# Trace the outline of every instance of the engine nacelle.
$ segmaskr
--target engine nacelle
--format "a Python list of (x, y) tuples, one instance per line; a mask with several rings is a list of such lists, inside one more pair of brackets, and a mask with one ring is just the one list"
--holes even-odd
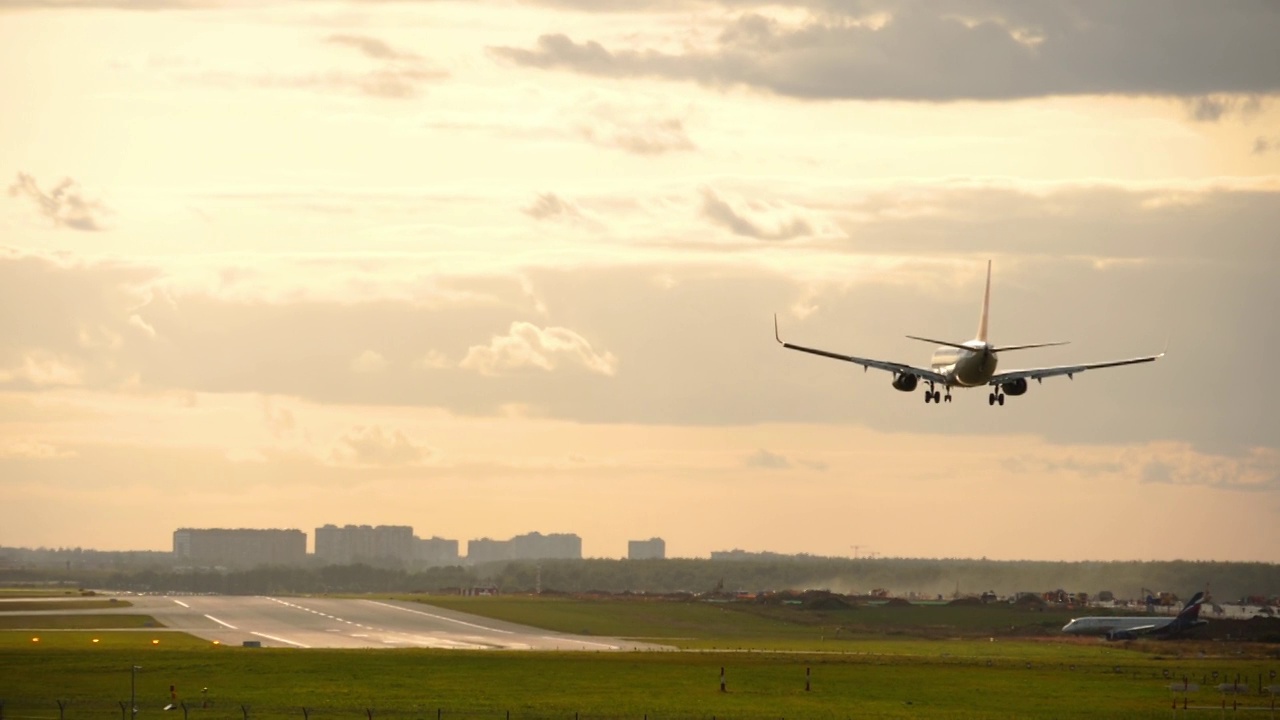
[(1018, 379), (1002, 384), (1001, 388), (1004, 393), (1011, 396), (1017, 396), (1025, 394), (1028, 388), (1028, 384), (1025, 378), (1018, 378)]
[(893, 387), (899, 391), (908, 392), (914, 391), (917, 387), (918, 383), (918, 376), (911, 374), (902, 374), (896, 376), (892, 383)]

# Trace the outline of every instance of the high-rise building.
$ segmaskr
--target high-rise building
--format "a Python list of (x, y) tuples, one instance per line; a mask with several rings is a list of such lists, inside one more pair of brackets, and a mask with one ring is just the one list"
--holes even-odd
[(665, 543), (663, 539), (655, 537), (648, 540), (633, 540), (628, 542), (628, 558), (633, 560), (650, 559), (665, 559)]
[(408, 526), (392, 526), (346, 525), (342, 527), (329, 524), (315, 530), (315, 555), (317, 559), (331, 565), (346, 565), (360, 562), (376, 564), (391, 562), (404, 564), (412, 562), (415, 552), (413, 529)]
[(263, 565), (290, 565), (303, 563), (306, 558), (306, 534), (296, 529), (203, 529), (181, 528), (173, 532), (173, 553), (176, 560), (187, 565), (206, 567), (213, 566), (247, 568)]
[(467, 551), (467, 559), (472, 565), (484, 563), (507, 560), (511, 559), (509, 542), (486, 538), (468, 540)]
[(425, 567), (457, 566), (460, 562), (458, 541), (434, 537), (428, 539), (414, 538), (415, 558), (417, 566)]
[(546, 535), (536, 532), (532, 532), (514, 537), (509, 541), (511, 558), (516, 559), (582, 559), (581, 538), (575, 534), (565, 534), (561, 533)]

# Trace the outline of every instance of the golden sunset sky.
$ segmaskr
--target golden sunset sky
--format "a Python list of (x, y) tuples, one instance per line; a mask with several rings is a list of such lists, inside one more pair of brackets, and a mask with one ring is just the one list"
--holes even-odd
[[(669, 556), (698, 557), (725, 548), (811, 554), (1066, 560), (1200, 559), (1280, 562), (1280, 392), (1272, 377), (1280, 352), (1280, 15), (1275, 3), (1174, 0), (1023, 2), (574, 0), (480, 1), (0, 0), (0, 421), (0, 545), (168, 550), (177, 527), (315, 527), (327, 524), (410, 524), (420, 537), (503, 538), (530, 531), (579, 533), (588, 557), (625, 557), (627, 539), (665, 538)], [(997, 409), (982, 390), (961, 390), (943, 407), (891, 388), (889, 374), (782, 349), (773, 340), (774, 312), (785, 340), (863, 356), (926, 365), (931, 349), (904, 334), (967, 341), (975, 332), (987, 259), (994, 261), (990, 339), (999, 344), (1071, 340), (1071, 345), (1002, 355), (1001, 370), (1170, 352), (1157, 363), (1050, 379)]]

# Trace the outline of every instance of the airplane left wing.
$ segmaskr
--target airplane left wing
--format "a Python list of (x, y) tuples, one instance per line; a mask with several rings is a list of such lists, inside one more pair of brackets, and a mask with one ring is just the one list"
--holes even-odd
[(1151, 362), (1163, 357), (1165, 352), (1154, 355), (1094, 363), (1039, 368), (1035, 368), (998, 373), (992, 376), (988, 384), (993, 385), (999, 385), (1019, 380), (1035, 380), (1040, 381), (1046, 378), (1065, 375), (1071, 378), (1076, 374), (1089, 370)]
[(930, 369), (924, 369), (901, 363), (859, 357), (813, 348), (792, 344), (781, 340), (778, 332), (777, 319), (775, 314), (775, 340), (785, 348), (853, 363), (868, 368), (872, 368), (887, 371), (893, 373), (897, 376), (906, 375), (914, 375), (924, 380), (946, 385), (946, 376)]

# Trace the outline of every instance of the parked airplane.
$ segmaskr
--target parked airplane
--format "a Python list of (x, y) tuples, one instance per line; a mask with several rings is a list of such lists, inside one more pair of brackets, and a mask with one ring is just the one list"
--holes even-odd
[[(989, 405), (1004, 405), (1006, 395), (1018, 396), (1026, 393), (1030, 378), (1040, 382), (1045, 378), (1065, 375), (1069, 378), (1087, 370), (1150, 362), (1162, 357), (1165, 353), (1147, 356), (1093, 363), (1036, 368), (996, 373), (999, 353), (1023, 349), (1062, 345), (1066, 342), (997, 346), (988, 342), (988, 317), (991, 281), (991, 264), (988, 260), (986, 284), (976, 338), (962, 344), (908, 335), (909, 338), (939, 345), (932, 355), (929, 370), (902, 363), (857, 357), (793, 344), (781, 340), (775, 315), (775, 339), (785, 348), (827, 357), (893, 373), (892, 386), (899, 391), (913, 392), (921, 381), (928, 384), (924, 394), (925, 403), (951, 402), (951, 388), (994, 387), (988, 397)], [(937, 384), (945, 388), (945, 397), (936, 388)]]
[(1168, 637), (1181, 633), (1193, 627), (1208, 624), (1205, 620), (1199, 619), (1199, 611), (1206, 598), (1204, 592), (1197, 592), (1176, 616), (1163, 618), (1151, 616), (1093, 616), (1074, 619), (1062, 628), (1063, 633), (1086, 635), (1103, 635), (1109, 640), (1130, 640), (1145, 635)]

